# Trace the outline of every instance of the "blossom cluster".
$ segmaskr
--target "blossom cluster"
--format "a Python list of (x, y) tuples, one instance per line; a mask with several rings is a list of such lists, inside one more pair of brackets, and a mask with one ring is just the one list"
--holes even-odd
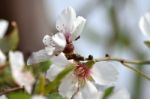
[[(48, 99), (46, 96), (52, 92), (57, 92), (62, 98), (69, 99), (130, 99), (129, 93), (124, 89), (116, 89), (111, 92), (106, 98), (105, 95), (106, 90), (100, 89), (102, 88), (98, 86), (103, 86), (108, 89), (112, 86), (116, 86), (116, 82), (118, 78), (119, 74), (114, 63), (111, 61), (96, 61), (91, 54), (89, 57), (85, 58), (75, 51), (74, 43), (79, 39), (83, 29), (86, 23), (86, 19), (81, 16), (77, 16), (75, 11), (72, 7), (68, 7), (62, 11), (58, 18), (56, 22), (56, 29), (59, 31), (53, 35), (45, 35), (43, 38), (43, 43), (46, 47), (36, 52), (33, 52), (26, 62), (24, 61), (24, 57), (22, 52), (18, 51), (9, 51), (8, 55), (9, 57), (9, 63), (13, 80), (17, 86), (24, 89), (31, 97), (33, 99)], [(30, 70), (30, 68), (34, 68), (34, 65), (40, 64), (40, 62), (50, 61), (51, 63), (49, 67), (42, 75), (44, 75), (44, 82), (47, 82), (43, 85), (45, 90), (42, 90), (42, 92), (35, 92), (35, 85), (40, 82), (37, 78), (38, 75), (33, 74), (34, 69)], [(141, 18), (140, 23), (140, 27), (143, 33), (149, 36), (150, 30), (150, 15), (147, 14)], [(9, 23), (5, 20), (0, 20), (0, 40), (4, 37)], [(5, 67), (5, 64), (7, 64), (7, 59), (4, 53), (0, 49), (0, 68)], [(1, 95), (0, 99), (7, 99), (6, 95)], [(41, 85), (39, 84), (38, 88)]]

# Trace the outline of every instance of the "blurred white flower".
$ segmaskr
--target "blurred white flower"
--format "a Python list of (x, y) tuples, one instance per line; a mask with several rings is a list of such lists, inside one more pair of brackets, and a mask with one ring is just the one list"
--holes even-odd
[(34, 84), (35, 80), (32, 74), (30, 73), (32, 72), (26, 71), (23, 70), (25, 65), (24, 62), (24, 58), (22, 53), (18, 51), (14, 52), (9, 52), (9, 59), (11, 67), (12, 73), (12, 75), (15, 81), (20, 87), (24, 87), (27, 92), (30, 93), (31, 93), (33, 84)]
[(150, 13), (146, 13), (145, 15), (141, 17), (139, 22), (139, 26), (143, 34), (150, 39)]
[(39, 95), (35, 95), (30, 99), (48, 99), (46, 97)]
[[(4, 20), (5, 19), (0, 19), (0, 38), (1, 40), (4, 36), (7, 30), (8, 26), (8, 21)], [(6, 61), (6, 57), (2, 51), (0, 49), (0, 67), (4, 65)]]
[(1, 19), (0, 20), (0, 38), (1, 40), (4, 36), (7, 30), (8, 26), (8, 21)]
[[(112, 84), (113, 83), (117, 80), (118, 74), (118, 73), (113, 64), (109, 62), (96, 62), (98, 63), (94, 64), (92, 68), (90, 68), (83, 63), (75, 64), (74, 70), (68, 74), (66, 76), (62, 81), (60, 85), (58, 91), (59, 89), (59, 94), (63, 96), (64, 97), (68, 97), (66, 98), (71, 99), (72, 95), (73, 96), (77, 98), (72, 98), (75, 99), (80, 99), (79, 97), (83, 97), (81, 99), (99, 99), (99, 95), (100, 95), (97, 89), (94, 84), (93, 82), (92, 84), (91, 78), (93, 79), (95, 83), (102, 85)], [(53, 59), (53, 63), (54, 63), (49, 69), (46, 74), (47, 78), (51, 81), (53, 81), (58, 74), (63, 70), (64, 70), (66, 66), (68, 66), (71, 62), (67, 60), (65, 56), (61, 54), (58, 56), (57, 56)], [(76, 95), (74, 96), (75, 93), (78, 93), (77, 96)]]
[(4, 65), (6, 62), (6, 57), (2, 51), (0, 49), (0, 67)]
[[(109, 95), (107, 99), (130, 99), (130, 95), (128, 91), (124, 89), (120, 89), (118, 90), (114, 90), (110, 96)], [(101, 97), (102, 97), (103, 93), (102, 95), (103, 92), (101, 92)], [(99, 98), (101, 99), (103, 98), (101, 98)]]
[(1, 95), (3, 96), (0, 96), (0, 99), (8, 99), (5, 95)]
[(56, 22), (56, 27), (59, 32), (52, 36), (46, 35), (44, 36), (43, 41), (43, 42), (46, 47), (43, 49), (37, 52), (32, 53), (32, 54), (29, 58), (27, 62), (28, 65), (33, 64), (48, 60), (49, 59), (54, 55), (58, 54), (63, 51), (66, 46), (67, 43), (71, 43), (74, 40), (79, 37), (84, 27), (86, 20), (82, 17), (80, 16), (76, 17), (76, 14), (73, 8), (69, 7), (65, 9), (64, 9)]

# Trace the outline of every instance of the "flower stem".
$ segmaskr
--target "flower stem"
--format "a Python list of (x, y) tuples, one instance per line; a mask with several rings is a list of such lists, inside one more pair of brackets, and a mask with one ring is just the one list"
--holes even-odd
[(140, 75), (146, 79), (150, 81), (150, 77), (139, 70), (134, 68), (131, 66), (125, 63), (122, 63), (124, 66), (132, 70), (138, 74), (139, 75)]
[(96, 62), (105, 61), (115, 61), (119, 62), (123, 63), (121, 62), (131, 64), (136, 64), (143, 65), (150, 64), (150, 61), (149, 60), (145, 61), (135, 60), (130, 60), (118, 58), (112, 57), (106, 57), (99, 59), (95, 59)]

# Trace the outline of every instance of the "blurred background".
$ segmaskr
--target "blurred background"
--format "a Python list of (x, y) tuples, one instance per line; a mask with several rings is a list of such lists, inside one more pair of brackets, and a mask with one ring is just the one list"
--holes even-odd
[[(32, 52), (40, 49), (45, 46), (42, 43), (42, 37), (46, 34), (56, 33), (55, 22), (58, 16), (65, 7), (72, 6), (76, 10), (78, 15), (85, 17), (87, 21), (86, 25), (80, 39), (75, 42), (76, 51), (82, 55), (87, 56), (90, 54), (97, 58), (102, 57), (107, 53), (113, 56), (128, 59), (133, 59), (150, 60), (150, 49), (144, 45), (144, 41), (148, 39), (144, 36), (139, 29), (138, 25), (140, 17), (150, 10), (150, 0), (0, 0), (0, 19), (6, 19), (10, 21), (16, 21), (18, 25), (19, 29), (20, 41), (19, 47), (18, 49), (22, 51), (27, 55)], [(132, 71), (124, 67), (118, 63), (115, 63), (119, 71), (120, 75), (117, 86), (119, 88), (126, 88), (130, 93), (132, 97), (131, 99), (149, 99), (150, 95), (150, 82), (138, 76)], [(150, 75), (150, 66), (135, 66), (144, 72), (148, 75)]]

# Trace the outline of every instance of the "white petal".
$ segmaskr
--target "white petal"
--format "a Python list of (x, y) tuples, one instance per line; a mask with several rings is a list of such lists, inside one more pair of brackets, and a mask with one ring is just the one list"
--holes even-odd
[(27, 63), (29, 65), (38, 63), (48, 60), (52, 57), (52, 55), (48, 55), (48, 54), (47, 50), (43, 49), (36, 52), (33, 52), (32, 55), (28, 58)]
[(48, 99), (46, 97), (39, 95), (35, 95), (30, 99)]
[(54, 64), (52, 64), (48, 70), (46, 74), (46, 79), (47, 77), (49, 81), (53, 81), (56, 77), (64, 68), (65, 67), (61, 67)]
[(78, 87), (77, 82), (77, 78), (75, 77), (76, 76), (71, 73), (67, 75), (62, 81), (60, 85), (58, 91), (59, 89), (59, 94), (63, 96), (63, 97), (67, 97), (67, 99), (71, 99), (71, 98), (73, 95), (77, 90), (77, 85)]
[(4, 20), (0, 20), (0, 39), (3, 38), (7, 30), (8, 26), (8, 21)]
[(113, 63), (109, 62), (97, 62), (93, 67), (91, 70), (91, 75), (93, 79), (94, 79), (97, 84), (102, 84), (103, 85), (110, 84), (114, 83), (117, 79), (118, 77), (118, 73), (116, 68), (115, 68)]
[(112, 94), (109, 98), (108, 96), (108, 99), (130, 99), (130, 96), (127, 90), (121, 89), (123, 90), (119, 90), (113, 93)]
[(2, 51), (0, 49), (0, 66), (4, 65), (6, 61), (6, 57)]
[(81, 90), (81, 92), (83, 99), (99, 99), (100, 95), (98, 91), (93, 83), (89, 81), (86, 81), (85, 85)]
[(86, 19), (82, 18), (84, 17), (78, 16), (76, 20), (76, 24), (75, 22), (76, 27), (72, 35), (74, 36), (72, 36), (73, 38), (74, 41), (78, 36), (80, 36), (81, 33), (85, 25), (86, 21)]
[(1, 95), (3, 96), (0, 96), (0, 99), (8, 99), (5, 95)]
[(150, 38), (150, 13), (146, 13), (145, 15), (141, 17), (139, 22), (139, 26), (143, 34), (149, 38)]
[(74, 22), (76, 18), (76, 14), (73, 8), (71, 7), (67, 7), (69, 8), (64, 9), (61, 14), (58, 18), (56, 22), (56, 27), (58, 31), (65, 33), (72, 33), (72, 31), (73, 31), (75, 27), (74, 26)]
[(20, 87), (24, 87), (27, 92), (30, 93), (31, 93), (33, 84), (34, 84), (35, 80), (31, 73), (29, 72), (17, 71), (13, 71), (15, 72), (11, 72), (13, 73), (13, 77), (15, 81)]
[(45, 49), (48, 55), (53, 55), (54, 51), (55, 51), (55, 47), (49, 46), (50, 47), (45, 47)]
[(46, 34), (43, 38), (43, 41), (44, 45), (49, 46), (55, 46), (54, 42), (53, 41), (51, 36), (47, 35)]
[(24, 67), (25, 66), (24, 59), (22, 52), (17, 51), (15, 52), (10, 51), (9, 54), (9, 59), (12, 71), (21, 71)]
[(51, 59), (52, 63), (53, 63), (48, 70), (46, 76), (50, 81), (53, 81), (58, 74), (69, 64), (70, 64), (70, 63), (64, 55), (62, 52), (61, 54), (60, 54), (57, 56), (53, 56)]
[(60, 48), (64, 49), (66, 45), (66, 39), (63, 33), (56, 33), (56, 34), (52, 36), (52, 39), (58, 47), (62, 47)]
[(65, 53), (61, 53), (57, 56), (53, 56), (51, 59), (52, 63), (60, 67), (65, 67), (67, 65), (71, 63), (66, 57), (64, 54)]
[(79, 91), (74, 97), (73, 99), (84, 99), (82, 96), (81, 92)]

